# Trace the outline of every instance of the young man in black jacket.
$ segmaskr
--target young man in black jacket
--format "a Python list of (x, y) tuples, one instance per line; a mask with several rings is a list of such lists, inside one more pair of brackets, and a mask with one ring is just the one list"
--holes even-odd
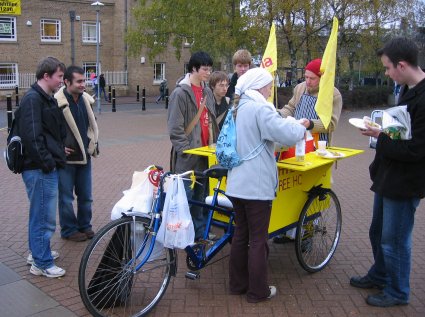
[(387, 43), (377, 52), (385, 69), (385, 74), (398, 83), (404, 86), (398, 102), (399, 106), (406, 106), (411, 119), (411, 140), (393, 139), (388, 135), (377, 128), (370, 127), (361, 131), (363, 135), (377, 138), (376, 155), (370, 167), (370, 175), (373, 183), (371, 189), (374, 193), (374, 200), (372, 220), (369, 233), (374, 258), (374, 262), (366, 275), (362, 277), (351, 277), (350, 284), (355, 287), (362, 288), (376, 288), (383, 289), (380, 293), (368, 296), (366, 300), (369, 305), (383, 307), (399, 305), (406, 305), (409, 301), (410, 288), (409, 283), (411, 259), (412, 235), (415, 211), (421, 199), (425, 196), (425, 74), (418, 65), (418, 48), (414, 42), (405, 38), (394, 38)]
[(58, 193), (58, 168), (63, 168), (65, 164), (65, 154), (63, 142), (66, 132), (62, 115), (52, 94), (62, 84), (65, 65), (53, 57), (47, 57), (39, 63), (36, 73), (37, 81), (25, 95), (16, 114), (19, 125), (19, 131), (25, 150), (24, 170), (22, 176), (30, 204), (29, 211), (29, 244), (30, 254), (27, 261), (31, 266), (30, 273), (36, 275), (43, 275), (47, 277), (59, 277), (65, 275), (65, 270), (56, 266), (53, 259), (59, 257), (58, 253), (50, 250), (50, 239), (56, 228), (56, 213)]
[(230, 80), (228, 89), (227, 90), (226, 97), (228, 97), (232, 100), (233, 100), (233, 96), (235, 92), (235, 88), (238, 78), (244, 74), (250, 69), (252, 61), (252, 57), (249, 51), (244, 49), (239, 49), (241, 50), (236, 51), (234, 55), (233, 54), (232, 62), (234, 66), (235, 71)]

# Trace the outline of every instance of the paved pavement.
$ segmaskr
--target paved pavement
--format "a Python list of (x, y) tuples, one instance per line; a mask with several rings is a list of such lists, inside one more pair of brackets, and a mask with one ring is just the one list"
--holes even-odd
[[(370, 265), (372, 256), (368, 238), (368, 228), (371, 217), (372, 194), (369, 189), (368, 166), (373, 156), (373, 150), (367, 148), (367, 139), (347, 123), (349, 117), (361, 117), (371, 110), (351, 112), (344, 110), (334, 139), (335, 145), (364, 149), (365, 153), (357, 157), (340, 161), (333, 171), (333, 188), (340, 200), (343, 211), (343, 225), (340, 243), (331, 262), (323, 271), (313, 274), (306, 273), (298, 264), (293, 244), (277, 245), (270, 243), (269, 274), (270, 284), (277, 286), (277, 296), (270, 301), (257, 304), (248, 304), (242, 296), (228, 296), (228, 257), (202, 270), (200, 280), (192, 281), (183, 278), (186, 271), (184, 252), (179, 252), (179, 269), (176, 277), (172, 279), (165, 295), (151, 316), (288, 316), (292, 317), (311, 316), (425, 316), (425, 310), (425, 246), (420, 243), (425, 240), (425, 209), (422, 202), (417, 211), (413, 242), (413, 256), (411, 280), (411, 300), (408, 306), (381, 309), (368, 306), (364, 299), (371, 291), (354, 289), (348, 285), (350, 275), (364, 274)], [(30, 275), (25, 259), (28, 254), (27, 235), (28, 204), (21, 178), (8, 172), (4, 164), (0, 164), (0, 308), (0, 316), (16, 317), (29, 316), (89, 316), (80, 298), (78, 290), (78, 266), (87, 242), (78, 243), (62, 240), (57, 231), (52, 239), (52, 248), (61, 252), (57, 264), (68, 271), (64, 278), (52, 279)], [(130, 186), (132, 171), (143, 169), (153, 163), (167, 167), (170, 147), (166, 129), (166, 112), (163, 106), (149, 103), (146, 111), (142, 112), (139, 104), (120, 105), (115, 113), (110, 112), (110, 106), (104, 104), (102, 114), (97, 116), (100, 129), (100, 157), (94, 160), (93, 169), (94, 199), (94, 212), (93, 223), (95, 231), (108, 222), (113, 205), (121, 196), (122, 191)], [(6, 133), (2, 129), (0, 147), (4, 147)], [(227, 246), (218, 257), (227, 255), (230, 251)], [(0, 108), (0, 116), (6, 112)]]

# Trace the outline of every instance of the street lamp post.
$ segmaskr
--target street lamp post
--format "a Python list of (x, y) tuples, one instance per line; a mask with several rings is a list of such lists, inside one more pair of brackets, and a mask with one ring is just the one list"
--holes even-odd
[(96, 1), (91, 4), (92, 7), (95, 8), (96, 12), (96, 67), (97, 93), (96, 91), (97, 98), (96, 103), (97, 101), (97, 108), (99, 115), (101, 112), (100, 96), (99, 71), (99, 56), (100, 32), (99, 17), (100, 9), (105, 5), (99, 1)]

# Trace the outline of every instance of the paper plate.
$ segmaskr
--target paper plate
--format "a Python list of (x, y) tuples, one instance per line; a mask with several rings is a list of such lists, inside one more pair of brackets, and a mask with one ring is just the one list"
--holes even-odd
[(328, 159), (336, 159), (345, 157), (345, 154), (341, 152), (333, 151), (331, 151), (327, 150), (325, 155), (324, 156), (321, 152), (320, 155), (316, 150), (316, 155), (323, 158)]
[[(357, 118), (350, 118), (349, 121), (349, 123), (357, 128), (364, 130), (368, 129), (367, 128), (365, 124), (363, 119)], [(378, 123), (377, 125), (379, 126), (375, 127), (381, 129), (381, 127)]]

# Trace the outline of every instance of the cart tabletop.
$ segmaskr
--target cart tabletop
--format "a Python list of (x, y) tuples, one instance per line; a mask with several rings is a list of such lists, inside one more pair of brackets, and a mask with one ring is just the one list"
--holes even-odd
[[(290, 170), (301, 171), (306, 171), (314, 169), (318, 167), (334, 163), (335, 161), (358, 155), (364, 152), (364, 150), (362, 150), (347, 148), (333, 146), (327, 148), (327, 150), (340, 153), (342, 157), (332, 158), (327, 158), (319, 156), (315, 152), (311, 152), (306, 154), (304, 162), (297, 161), (295, 157), (290, 158), (278, 161), (276, 167)], [(188, 154), (193, 154), (201, 156), (211, 157), (215, 156), (215, 146), (206, 146), (202, 147), (183, 151)]]

